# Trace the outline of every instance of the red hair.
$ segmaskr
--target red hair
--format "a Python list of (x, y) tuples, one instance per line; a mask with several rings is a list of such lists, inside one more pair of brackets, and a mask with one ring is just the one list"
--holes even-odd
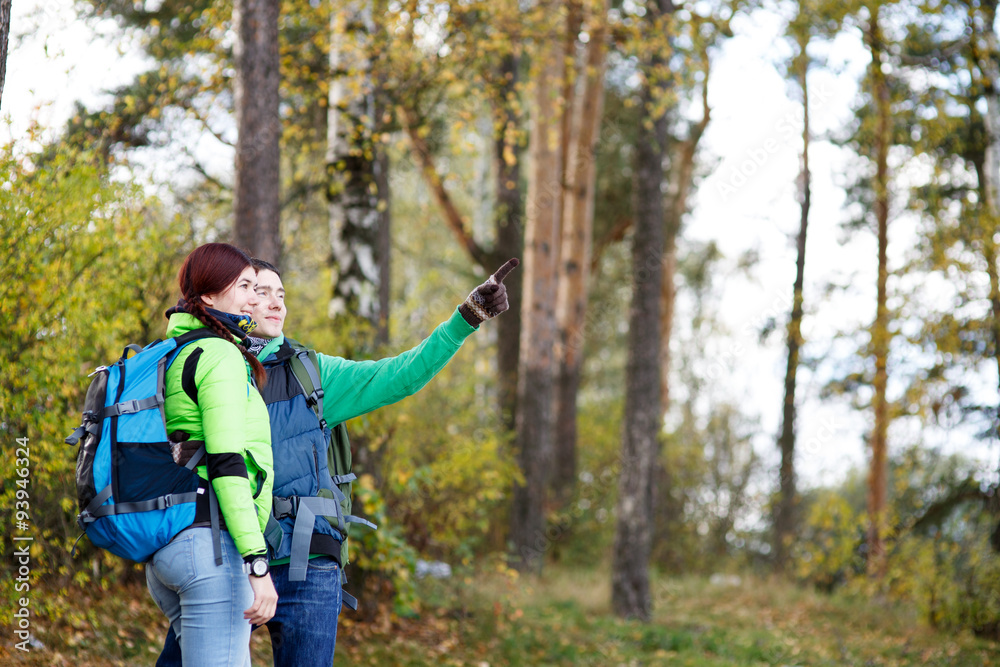
[(224, 243), (209, 243), (198, 247), (187, 256), (178, 273), (178, 281), (186, 311), (192, 315), (225, 340), (233, 341), (251, 368), (258, 386), (262, 387), (266, 382), (266, 372), (257, 358), (249, 352), (242, 343), (233, 340), (233, 335), (214, 317), (205, 310), (205, 305), (200, 296), (222, 293), (235, 283), (246, 268), (253, 266), (249, 255), (235, 246)]

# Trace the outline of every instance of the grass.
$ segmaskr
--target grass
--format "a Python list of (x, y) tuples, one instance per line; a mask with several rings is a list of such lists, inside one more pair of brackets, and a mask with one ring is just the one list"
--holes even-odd
[[(500, 573), (477, 573), (466, 578), (420, 582), (421, 610), (404, 618), (383, 612), (373, 623), (359, 624), (348, 611), (341, 618), (336, 666), (379, 665), (459, 665), (477, 667), (508, 665), (561, 665), (796, 666), (857, 665), (870, 666), (946, 665), (958, 667), (1000, 664), (1000, 645), (963, 634), (944, 634), (922, 624), (911, 609), (893, 603), (843, 596), (826, 596), (778, 580), (747, 578), (716, 583), (703, 578), (660, 578), (653, 582), (655, 606), (653, 622), (622, 621), (611, 614), (608, 572), (550, 569), (544, 579)], [(78, 598), (56, 619), (35, 618), (32, 627), (45, 648), (25, 653), (15, 650), (8, 634), (0, 645), (0, 665), (153, 665), (167, 625), (141, 586), (134, 584)], [(266, 633), (257, 631), (251, 644), (255, 665), (270, 664), (270, 646)]]

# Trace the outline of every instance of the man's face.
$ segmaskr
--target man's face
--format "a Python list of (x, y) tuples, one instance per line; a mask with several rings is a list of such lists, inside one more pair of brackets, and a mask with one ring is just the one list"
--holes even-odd
[(254, 336), (265, 338), (276, 338), (282, 334), (284, 321), (287, 313), (284, 301), (285, 293), (281, 279), (275, 272), (268, 270), (262, 270), (257, 273), (256, 294), (259, 300), (253, 311), (253, 316), (258, 325), (257, 329), (253, 332)]

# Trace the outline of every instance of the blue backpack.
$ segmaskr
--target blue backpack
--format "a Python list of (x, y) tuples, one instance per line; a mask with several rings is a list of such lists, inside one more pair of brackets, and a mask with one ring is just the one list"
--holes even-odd
[[(82, 423), (65, 441), (74, 446), (81, 442), (77, 458), (76, 477), (79, 508), (78, 524), (94, 545), (134, 562), (144, 562), (194, 521), (197, 497), (206, 491), (194, 469), (205, 455), (204, 442), (174, 442), (168, 437), (163, 404), (166, 371), (183, 347), (197, 340), (216, 335), (207, 329), (198, 329), (174, 338), (154, 342), (141, 349), (136, 345), (127, 346), (119, 360), (112, 365), (99, 367), (86, 395)], [(196, 448), (186, 465), (175, 463), (182, 450)], [(212, 502), (212, 524), (216, 528), (218, 517), (216, 502)], [(174, 433), (174, 440), (186, 440), (186, 436)], [(208, 484), (210, 501), (216, 500)], [(137, 354), (128, 357), (130, 349)]]

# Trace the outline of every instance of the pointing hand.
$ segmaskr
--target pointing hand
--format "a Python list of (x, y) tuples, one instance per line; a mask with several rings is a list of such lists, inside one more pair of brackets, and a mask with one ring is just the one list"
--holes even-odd
[(519, 265), (519, 260), (515, 258), (509, 260), (484, 282), (473, 291), (459, 308), (462, 315), (471, 326), (476, 327), (482, 322), (497, 316), (509, 308), (506, 288), (503, 282), (504, 278), (515, 268)]

